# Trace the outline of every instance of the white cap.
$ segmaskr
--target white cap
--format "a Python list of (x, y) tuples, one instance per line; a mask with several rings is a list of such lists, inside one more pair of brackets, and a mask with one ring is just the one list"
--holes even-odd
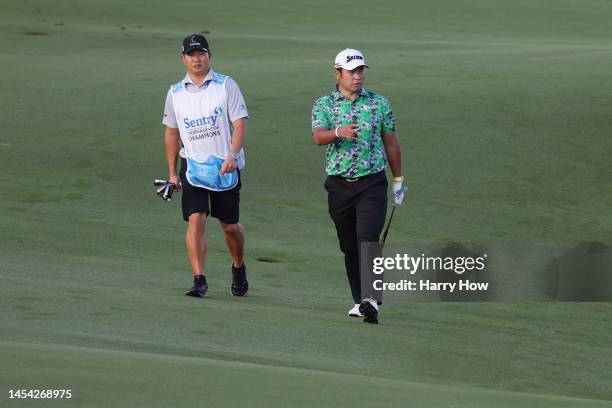
[(363, 66), (367, 67), (365, 59), (363, 55), (360, 51), (353, 49), (348, 49), (348, 48), (338, 53), (335, 59), (335, 68), (340, 68), (348, 70), (352, 70), (358, 67)]

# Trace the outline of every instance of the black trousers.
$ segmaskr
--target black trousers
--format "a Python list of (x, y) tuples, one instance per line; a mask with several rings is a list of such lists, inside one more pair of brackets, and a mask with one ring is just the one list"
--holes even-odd
[(388, 185), (385, 172), (381, 172), (362, 177), (355, 181), (350, 181), (337, 176), (328, 176), (325, 182), (325, 187), (328, 193), (329, 212), (336, 228), (341, 250), (344, 254), (346, 271), (354, 303), (360, 303), (362, 299), (360, 264), (361, 247), (363, 242), (373, 242), (378, 243), (386, 219), (387, 203), (387, 189)]

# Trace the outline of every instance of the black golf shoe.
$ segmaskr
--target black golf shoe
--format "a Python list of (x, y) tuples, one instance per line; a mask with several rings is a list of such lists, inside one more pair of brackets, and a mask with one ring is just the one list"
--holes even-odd
[(378, 324), (378, 313), (379, 309), (376, 301), (372, 299), (364, 299), (361, 303), (359, 309), (364, 318), (363, 322), (374, 324)]
[(234, 296), (244, 296), (248, 291), (249, 287), (248, 282), (246, 276), (246, 266), (244, 262), (241, 267), (237, 268), (232, 265), (232, 277), (231, 294)]
[(186, 291), (185, 295), (195, 297), (205, 297), (208, 289), (206, 278), (204, 275), (194, 275), (194, 286)]

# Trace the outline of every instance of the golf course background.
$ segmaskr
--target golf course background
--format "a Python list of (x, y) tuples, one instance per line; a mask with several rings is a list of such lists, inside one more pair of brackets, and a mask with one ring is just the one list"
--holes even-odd
[[(324, 179), (324, 149), (313, 144), (309, 131), (312, 101), (334, 88), (332, 61), (338, 51), (349, 46), (363, 51), (369, 64), (365, 86), (388, 97), (396, 113), (408, 192), (394, 219), (388, 241), (427, 240), (548, 242), (612, 241), (611, 198), (612, 2), (597, 0), (520, 1), (476, 0), (309, 2), (259, 1), (58, 1), (4, 0), (0, 5), (1, 120), (0, 169), (4, 177), (0, 208), (0, 406), (23, 407), (354, 406), (481, 407), (612, 407), (612, 307), (607, 303), (415, 303), (402, 308), (383, 308), (378, 327), (345, 317), (351, 302), (335, 231), (327, 213)], [(230, 262), (216, 219), (209, 220), (209, 298), (197, 300), (182, 295), (191, 282), (183, 241), (185, 228), (178, 198), (168, 204), (155, 197), (152, 179), (167, 176), (161, 122), (166, 89), (185, 75), (179, 56), (181, 39), (195, 30), (205, 33), (212, 47), (212, 68), (237, 79), (250, 112), (240, 218), (247, 234), (247, 263), (252, 290), (247, 298), (230, 297)], [(72, 400), (8, 400), (8, 389), (72, 389)]]

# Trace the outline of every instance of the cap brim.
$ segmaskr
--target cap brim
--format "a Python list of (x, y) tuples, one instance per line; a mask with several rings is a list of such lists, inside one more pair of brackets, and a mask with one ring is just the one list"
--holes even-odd
[(198, 50), (203, 51), (208, 53), (209, 51), (209, 50), (203, 47), (192, 47), (194, 48), (189, 48), (183, 51), (183, 54), (188, 54), (193, 51)]
[(352, 61), (348, 63), (341, 66), (336, 66), (336, 68), (341, 68), (347, 70), (353, 70), (357, 68), (362, 66), (366, 68), (369, 68), (369, 66), (358, 61), (356, 62)]

